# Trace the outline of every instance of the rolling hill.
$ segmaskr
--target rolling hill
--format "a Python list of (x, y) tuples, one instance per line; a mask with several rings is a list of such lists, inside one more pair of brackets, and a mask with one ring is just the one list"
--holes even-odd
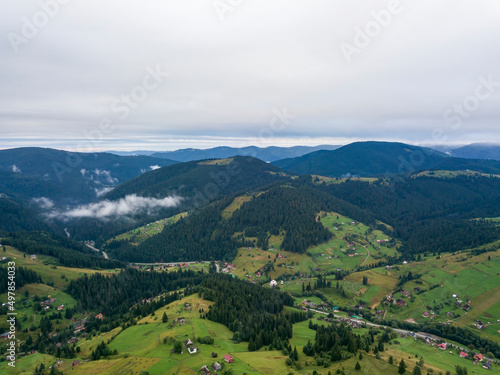
[(119, 186), (105, 196), (106, 199), (115, 200), (130, 194), (159, 198), (171, 195), (177, 195), (191, 201), (185, 203), (189, 206), (201, 207), (207, 203), (224, 196), (242, 191), (250, 191), (278, 180), (288, 179), (290, 176), (274, 166), (257, 159), (250, 157), (237, 156), (233, 158), (214, 160), (195, 161), (177, 164), (146, 173)]
[(356, 142), (332, 151), (318, 151), (296, 158), (280, 160), (272, 163), (285, 170), (301, 174), (315, 174), (332, 177), (358, 176), (362, 177), (389, 174), (402, 174), (422, 169), (429, 169), (440, 163), (447, 155), (431, 149), (408, 145), (400, 143), (384, 142)]
[(492, 160), (483, 160), (452, 157), (438, 151), (426, 148), (399, 143), (385, 142), (356, 142), (332, 151), (319, 151), (296, 158), (280, 160), (272, 163), (286, 171), (301, 174), (312, 174), (330, 177), (366, 177), (370, 176), (385, 177), (392, 177), (396, 175), (409, 175), (417, 171), (437, 169), (448, 170), (472, 170), (489, 174), (500, 174), (500, 162)]

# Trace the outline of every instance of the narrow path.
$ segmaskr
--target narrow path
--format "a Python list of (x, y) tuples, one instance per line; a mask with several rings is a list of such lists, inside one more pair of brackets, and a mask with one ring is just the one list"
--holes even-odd
[(425, 311), (427, 309), (425, 305), (423, 303), (419, 296), (416, 294), (415, 295), (422, 305)]
[(365, 246), (363, 246), (367, 251), (367, 256), (364, 261), (359, 265), (362, 266), (367, 262), (367, 261), (370, 256), (370, 252), (366, 244)]

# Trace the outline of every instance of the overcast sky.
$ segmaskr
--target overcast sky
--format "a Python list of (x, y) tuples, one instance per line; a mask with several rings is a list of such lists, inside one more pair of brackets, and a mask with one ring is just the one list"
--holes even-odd
[(169, 150), (187, 147), (292, 145), (343, 144), (357, 140), (394, 140), (420, 144), (463, 144), (477, 141), (500, 142), (500, 2), (496, 0), (390, 1), (340, 0), (192, 0), (186, 1), (150, 0), (146, 1), (114, 0), (87, 1), (81, 0), (2, 0), (0, 6), (0, 148), (36, 146), (81, 150)]

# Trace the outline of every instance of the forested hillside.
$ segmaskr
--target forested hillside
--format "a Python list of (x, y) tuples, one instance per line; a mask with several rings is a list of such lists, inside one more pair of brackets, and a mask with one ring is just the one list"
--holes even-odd
[(485, 173), (500, 174), (500, 161), (463, 159), (452, 157), (432, 149), (393, 142), (356, 142), (332, 151), (319, 151), (296, 158), (280, 160), (272, 163), (286, 171), (301, 174), (313, 174), (332, 177), (342, 177), (357, 176), (361, 177), (374, 176), (389, 177), (410, 175), (415, 172), (430, 169), (461, 170), (470, 169)]
[(351, 180), (338, 184), (322, 185), (322, 189), (374, 214), (378, 219), (394, 227), (394, 235), (403, 240), (403, 250), (412, 253), (425, 252), (453, 251), (476, 246), (496, 240), (500, 235), (499, 227), (489, 222), (470, 220), (475, 218), (500, 216), (500, 179), (480, 176), (459, 176), (454, 178), (418, 177), (397, 180), (389, 183), (381, 180), (373, 183)]
[(233, 200), (234, 196), (220, 200), (172, 225), (165, 227), (163, 232), (146, 240), (138, 246), (131, 245), (127, 240), (110, 242), (106, 248), (108, 252), (119, 259), (137, 262), (145, 262), (160, 261), (165, 262), (221, 259), (230, 260), (234, 258), (238, 247), (247, 246), (255, 246), (265, 249), (269, 247), (268, 241), (271, 235), (283, 237), (282, 248), (288, 251), (303, 253), (310, 246), (327, 241), (333, 235), (316, 219), (319, 211), (333, 211), (346, 213), (359, 220), (363, 220), (370, 224), (375, 224), (374, 218), (368, 213), (354, 206), (299, 181), (300, 182), (284, 185), (278, 184), (261, 193), (256, 193), (253, 199), (245, 203), (228, 218), (223, 218), (222, 212)]
[(0, 196), (0, 234), (12, 231), (50, 230), (49, 225), (39, 215), (38, 210), (4, 196)]
[[(435, 150), (400, 143), (382, 142), (356, 142), (332, 151), (319, 151), (305, 155), (301, 157), (276, 161), (275, 165), (287, 171), (303, 174), (315, 174), (332, 177), (357, 176), (369, 176), (389, 174), (407, 174), (413, 172), (415, 168), (422, 169), (431, 168), (448, 156)], [(418, 166), (412, 166), (411, 160), (418, 160)]]
[(7, 233), (3, 240), (3, 244), (12, 246), (27, 254), (41, 255), (45, 255), (53, 257), (62, 265), (70, 267), (107, 268), (115, 268), (123, 266), (121, 262), (114, 260), (108, 260), (103, 258), (94, 251), (82, 244), (70, 239), (56, 236), (48, 232), (42, 232), (38, 231), (28, 232), (20, 231), (22, 232), (15, 232)]
[(230, 159), (195, 161), (174, 165), (154, 171), (124, 183), (105, 196), (109, 199), (117, 199), (130, 194), (135, 194), (143, 196), (162, 197), (174, 194), (186, 198), (186, 205), (193, 207), (199, 207), (222, 197), (242, 191), (251, 191), (276, 181), (286, 179), (287, 175), (278, 168), (255, 158), (238, 156)]

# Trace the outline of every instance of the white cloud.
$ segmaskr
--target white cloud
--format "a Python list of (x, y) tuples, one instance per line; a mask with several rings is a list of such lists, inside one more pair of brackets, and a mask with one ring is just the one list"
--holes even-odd
[(153, 165), (155, 166), (150, 166), (150, 168), (152, 171), (155, 170), (162, 168), (158, 165)]
[(16, 173), (22, 174), (21, 169), (15, 165), (12, 166), (12, 170), (15, 174)]
[(32, 200), (42, 208), (45, 209), (52, 209), (54, 206), (54, 204), (52, 200), (48, 198), (44, 197), (38, 197), (40, 198), (35, 198)]
[(113, 190), (113, 188), (100, 188), (102, 189), (95, 188), (96, 196), (99, 197), (103, 196), (104, 195)]
[(115, 184), (119, 182), (119, 180), (118, 179), (111, 176), (111, 172), (107, 170), (100, 170), (96, 168), (93, 172), (97, 177), (101, 177), (104, 178), (104, 181), (111, 184)]
[(124, 217), (140, 213), (145, 211), (150, 212), (155, 211), (161, 208), (165, 208), (174, 207), (180, 204), (183, 198), (174, 196), (161, 199), (141, 197), (135, 195), (129, 195), (116, 201), (105, 200), (101, 202), (84, 205), (63, 212), (59, 211), (52, 212), (48, 216), (52, 218), (68, 219), (83, 218), (88, 218), (107, 219), (113, 217)]

